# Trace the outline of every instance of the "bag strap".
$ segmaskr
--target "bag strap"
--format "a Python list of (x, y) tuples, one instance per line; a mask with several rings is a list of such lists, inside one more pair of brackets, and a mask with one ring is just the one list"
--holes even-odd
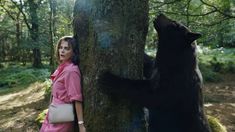
[(52, 93), (51, 93), (49, 102), (49, 106), (51, 104), (53, 97)]

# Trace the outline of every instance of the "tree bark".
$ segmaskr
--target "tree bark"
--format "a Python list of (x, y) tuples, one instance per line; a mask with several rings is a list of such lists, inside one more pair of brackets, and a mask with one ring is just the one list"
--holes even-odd
[(31, 27), (29, 30), (30, 30), (31, 39), (32, 39), (34, 45), (33, 46), (33, 67), (38, 68), (40, 68), (42, 66), (41, 59), (41, 55), (40, 46), (38, 44), (39, 25), (38, 18), (37, 10), (39, 5), (33, 0), (29, 0), (28, 3), (29, 1), (29, 6), (31, 22), (30, 22), (32, 26)]
[(49, 17), (50, 21), (49, 19), (49, 39), (50, 49), (51, 47), (50, 52), (50, 61), (51, 71), (54, 71), (55, 70), (55, 66), (54, 51), (54, 40), (55, 28), (55, 24), (56, 8), (56, 0), (49, 0), (49, 4), (50, 8)]
[(20, 42), (21, 38), (20, 25), (20, 12), (17, 12), (16, 19), (16, 26), (15, 24), (16, 28), (16, 46), (19, 48), (16, 52), (17, 60), (20, 61), (21, 61), (21, 57), (18, 57), (22, 55), (20, 54), (21, 52), (21, 47)]
[(126, 100), (119, 98), (113, 98), (102, 93), (98, 90), (97, 83), (97, 78), (103, 71), (107, 70), (123, 77), (135, 79), (141, 79), (143, 75), (143, 63), (144, 47), (148, 26), (148, 0), (77, 0), (75, 4), (74, 13), (74, 35), (80, 45), (80, 67), (83, 77), (83, 81), (85, 113), (84, 113), (87, 129), (87, 131), (94, 132), (141, 132), (145, 131), (145, 122), (143, 118), (143, 109), (132, 104)]

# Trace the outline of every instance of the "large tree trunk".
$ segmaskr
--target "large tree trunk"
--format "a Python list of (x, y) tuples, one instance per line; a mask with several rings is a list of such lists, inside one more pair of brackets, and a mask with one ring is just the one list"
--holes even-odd
[(144, 46), (148, 25), (148, 0), (77, 0), (75, 4), (74, 13), (75, 17), (74, 22), (74, 34), (80, 45), (80, 54), (81, 60), (80, 68), (83, 76), (83, 80), (85, 111), (84, 115), (87, 127), (87, 131), (94, 132), (141, 132), (145, 131), (145, 123), (143, 117), (143, 112), (142, 108), (135, 106), (126, 100), (120, 98), (116, 99), (103, 94), (97, 89), (97, 76), (105, 70), (108, 70), (120, 76), (135, 79), (141, 79), (143, 75), (143, 60)]

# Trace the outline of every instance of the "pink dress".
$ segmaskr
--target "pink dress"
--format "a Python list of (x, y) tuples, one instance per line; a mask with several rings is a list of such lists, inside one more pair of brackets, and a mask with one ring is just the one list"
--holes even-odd
[[(53, 97), (52, 102), (54, 104), (58, 104), (71, 103), (74, 101), (82, 101), (82, 96), (80, 80), (80, 72), (77, 66), (70, 62), (66, 62), (62, 64), (57, 68), (57, 69), (52, 75), (51, 77), (53, 81), (52, 89), (52, 93)], [(48, 112), (40, 130), (40, 132), (69, 132), (73, 131), (73, 122), (61, 123), (54, 124), (50, 124), (48, 120), (48, 114), (51, 114), (49, 113)]]

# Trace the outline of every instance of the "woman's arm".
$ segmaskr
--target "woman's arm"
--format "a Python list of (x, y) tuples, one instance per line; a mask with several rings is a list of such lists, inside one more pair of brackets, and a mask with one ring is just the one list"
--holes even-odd
[(78, 121), (79, 131), (80, 132), (86, 132), (86, 129), (84, 125), (83, 114), (83, 107), (81, 102), (77, 101), (75, 101), (75, 107)]

